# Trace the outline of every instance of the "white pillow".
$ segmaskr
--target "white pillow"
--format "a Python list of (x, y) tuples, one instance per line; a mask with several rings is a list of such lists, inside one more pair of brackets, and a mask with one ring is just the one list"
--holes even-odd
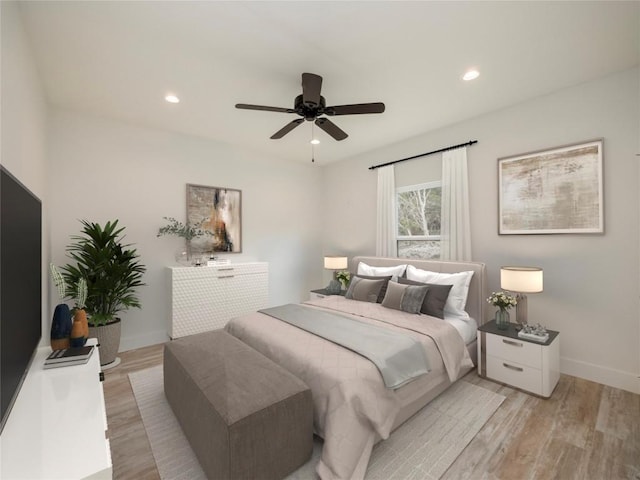
[(370, 266), (362, 262), (359, 262), (357, 270), (357, 274), (372, 276), (387, 276), (392, 275), (392, 281), (403, 275), (407, 266), (406, 264), (389, 267), (380, 267)]
[(441, 285), (452, 285), (444, 309), (445, 316), (450, 316), (465, 320), (471, 319), (465, 309), (469, 287), (474, 271), (466, 271), (452, 274), (444, 273), (439, 273), (416, 268), (408, 264), (407, 271), (407, 278), (410, 280)]

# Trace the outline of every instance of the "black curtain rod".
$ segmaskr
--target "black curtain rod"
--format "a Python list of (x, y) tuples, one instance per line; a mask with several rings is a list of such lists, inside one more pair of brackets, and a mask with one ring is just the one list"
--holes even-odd
[(379, 168), (417, 158), (434, 154), (463, 147), (469, 146), (479, 142), (476, 140), (471, 140), (471, 141), (464, 143), (456, 145), (443, 148), (429, 152), (416, 155), (398, 160), (385, 163), (369, 167), (369, 170), (373, 170)]

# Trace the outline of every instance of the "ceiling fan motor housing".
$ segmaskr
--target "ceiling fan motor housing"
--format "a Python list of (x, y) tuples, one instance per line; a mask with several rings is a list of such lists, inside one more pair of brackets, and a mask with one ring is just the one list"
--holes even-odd
[(315, 105), (311, 103), (305, 104), (303, 100), (303, 95), (299, 95), (295, 98), (294, 105), (294, 109), (298, 115), (304, 118), (308, 121), (312, 121), (316, 119), (320, 115), (324, 114), (324, 111), (326, 104), (324, 96), (320, 96), (320, 105)]

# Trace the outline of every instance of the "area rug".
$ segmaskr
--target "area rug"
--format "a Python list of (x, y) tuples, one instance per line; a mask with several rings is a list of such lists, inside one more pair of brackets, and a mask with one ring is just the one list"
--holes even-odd
[[(461, 380), (455, 384), (401, 426), (387, 439), (374, 447), (366, 475), (366, 479), (415, 479), (434, 480), (441, 477), (502, 403), (506, 397)], [(138, 405), (160, 476), (162, 480), (206, 480), (205, 476), (164, 395), (163, 386), (163, 371), (161, 365), (130, 374), (129, 379)], [(312, 459), (291, 475), (286, 480), (316, 480), (315, 467), (320, 457), (322, 446), (322, 439), (315, 439)]]

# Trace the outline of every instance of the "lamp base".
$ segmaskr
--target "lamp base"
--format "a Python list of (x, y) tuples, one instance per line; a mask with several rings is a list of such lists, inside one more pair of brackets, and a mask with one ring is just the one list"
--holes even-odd
[(331, 280), (329, 284), (325, 289), (328, 293), (332, 295), (336, 295), (340, 293), (342, 288), (342, 284), (338, 281), (334, 279), (335, 280)]
[(516, 298), (517, 302), (516, 307), (516, 321), (519, 325), (524, 326), (528, 324), (527, 301), (527, 297), (525, 294), (517, 293)]

